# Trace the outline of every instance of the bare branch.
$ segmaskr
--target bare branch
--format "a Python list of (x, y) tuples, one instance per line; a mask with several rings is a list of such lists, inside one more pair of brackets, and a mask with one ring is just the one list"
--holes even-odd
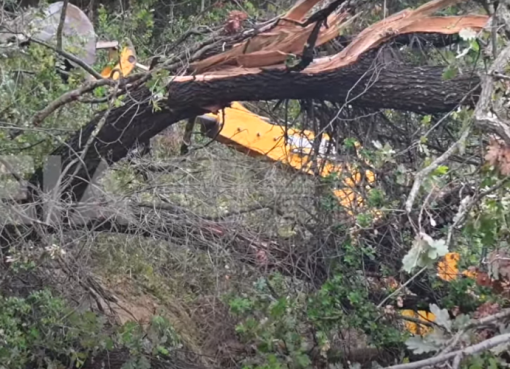
[(387, 367), (384, 369), (417, 369), (442, 363), (460, 356), (469, 356), (483, 352), (500, 345), (510, 342), (510, 333), (499, 335), (474, 345), (468, 347), (464, 349), (455, 351), (450, 353), (415, 362)]
[(64, 27), (69, 0), (64, 0), (62, 6), (60, 18), (59, 23), (56, 34), (57, 41), (57, 45), (56, 47), (57, 51), (63, 51), (62, 43), (63, 37), (63, 29)]
[[(75, 101), (79, 100), (80, 96), (92, 91), (96, 88), (106, 85), (110, 85), (114, 82), (106, 79), (100, 79), (102, 80), (90, 81), (86, 82), (79, 88), (68, 92), (62, 95), (50, 103), (44, 108), (35, 114), (32, 120), (32, 126), (35, 127), (39, 126), (46, 118), (58, 109), (67, 104)], [(11, 132), (10, 136), (12, 140), (13, 139), (22, 134), (23, 130), (22, 127)]]
[(508, 99), (500, 98), (493, 101), (493, 95), (495, 87), (495, 81), (493, 76), (498, 76), (495, 78), (502, 79), (502, 74), (510, 59), (510, 45), (503, 49), (493, 63), (487, 75), (481, 77), (481, 81), (482, 89), (476, 109), (474, 114), (477, 126), (484, 130), (498, 134), (507, 144), (510, 144), (510, 121), (505, 118), (507, 109), (504, 105)]
[(457, 141), (446, 151), (440, 156), (433, 161), (430, 165), (423, 169), (415, 176), (415, 180), (412, 187), (405, 205), (407, 213), (410, 213), (417, 195), (426, 177), (432, 173), (435, 170), (454, 153), (459, 146), (466, 140), (471, 130), (471, 125), (470, 125), (464, 129), (464, 131), (458, 141)]

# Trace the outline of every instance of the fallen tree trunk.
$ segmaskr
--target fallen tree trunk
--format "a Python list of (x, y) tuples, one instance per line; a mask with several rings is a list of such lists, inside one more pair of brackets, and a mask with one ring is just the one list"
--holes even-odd
[[(108, 115), (104, 124), (95, 137), (86, 153), (80, 158), (82, 152), (101, 119), (100, 114), (71, 138), (68, 142), (55, 150), (51, 155), (60, 157), (63, 168), (70, 167), (68, 178), (80, 166), (71, 182), (63, 187), (63, 192), (72, 194), (72, 201), (79, 201), (83, 196), (91, 180), (97, 175), (96, 170), (103, 159), (109, 165), (121, 160), (136, 143), (146, 141), (174, 123), (207, 112), (203, 107), (212, 106), (223, 107), (234, 101), (246, 101), (284, 99), (316, 99), (334, 101), (363, 107), (395, 109), (420, 113), (437, 113), (450, 111), (462, 103), (473, 106), (477, 98), (479, 77), (467, 74), (450, 80), (442, 80), (443, 67), (415, 67), (404, 64), (384, 63), (372, 53), (353, 65), (330, 72), (309, 74), (305, 73), (294, 73), (278, 70), (268, 70), (255, 74), (239, 75), (211, 80), (174, 82), (168, 84), (168, 97), (159, 103), (161, 110), (154, 112), (149, 89), (142, 88), (132, 93), (123, 106), (113, 109)], [(43, 173), (42, 168), (31, 178), (31, 182), (42, 189)]]
[(169, 98), (167, 103), (171, 110), (197, 103), (199, 106), (224, 105), (232, 101), (287, 99), (312, 99), (342, 102), (362, 107), (394, 109), (422, 113), (437, 113), (450, 111), (464, 101), (468, 105), (473, 105), (474, 100), (464, 100), (480, 82), (476, 76), (468, 75), (447, 81), (442, 80), (443, 67), (413, 67), (403, 64), (385, 63), (377, 58), (367, 58), (356, 65), (330, 72), (312, 74), (300, 73), (290, 73), (283, 71), (266, 71), (253, 75), (242, 75), (210, 81), (193, 81), (173, 84), (169, 84)]

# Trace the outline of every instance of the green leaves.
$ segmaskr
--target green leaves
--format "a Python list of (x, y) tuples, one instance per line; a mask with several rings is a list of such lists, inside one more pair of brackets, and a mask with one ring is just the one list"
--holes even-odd
[(295, 55), (296, 54), (288, 54), (285, 60), (285, 65), (287, 68), (291, 68), (294, 67), (298, 65), (300, 61), (300, 57)]
[[(78, 362), (82, 362), (98, 347), (105, 336), (101, 333), (104, 321), (92, 312), (79, 313), (70, 308), (63, 300), (52, 295), (49, 291), (44, 290), (31, 293), (27, 298), (11, 298), (0, 296), (0, 347), (0, 363), (12, 369), (24, 368), (35, 360), (35, 355), (43, 349), (54, 353), (53, 357), (65, 356), (72, 357)], [(46, 363), (50, 366), (59, 367), (62, 363), (57, 358)]]
[(443, 71), (442, 78), (444, 80), (450, 80), (454, 78), (458, 75), (458, 68), (455, 66), (449, 66)]
[(439, 346), (428, 340), (423, 339), (422, 337), (416, 336), (414, 337), (410, 337), (405, 343), (408, 348), (409, 349), (413, 351), (413, 353), (418, 355), (427, 353), (432, 352), (436, 352), (439, 348)]
[(65, 367), (69, 363), (61, 358), (72, 358), (78, 366), (100, 350), (111, 350), (124, 347), (129, 348), (132, 356), (135, 368), (145, 367), (144, 358), (145, 354), (162, 355), (169, 355), (171, 347), (177, 347), (179, 340), (168, 320), (160, 316), (154, 316), (146, 332), (138, 323), (128, 322), (108, 336), (104, 330), (105, 319), (90, 311), (79, 312), (67, 305), (65, 301), (46, 290), (32, 292), (27, 298), (0, 297), (0, 368), (4, 365), (10, 369), (22, 369), (36, 362), (39, 355), (49, 353), (46, 363), (48, 367)]
[(449, 169), (449, 167), (444, 165), (440, 165), (434, 170), (433, 175), (435, 176), (439, 176), (443, 175), (447, 173)]
[(249, 312), (252, 309), (253, 305), (251, 300), (246, 298), (237, 297), (229, 301), (229, 303), (232, 313), (239, 315)]
[(447, 330), (449, 332), (451, 332), (452, 324), (448, 311), (445, 309), (440, 309), (436, 304), (432, 304), (431, 303), (430, 308), (431, 313), (435, 315), (435, 323), (441, 326)]
[(411, 248), (402, 261), (403, 263), (403, 269), (410, 274), (416, 267), (427, 267), (432, 266), (435, 261), (448, 253), (448, 248), (445, 241), (441, 239), (436, 241), (424, 233), (422, 233), (416, 237)]

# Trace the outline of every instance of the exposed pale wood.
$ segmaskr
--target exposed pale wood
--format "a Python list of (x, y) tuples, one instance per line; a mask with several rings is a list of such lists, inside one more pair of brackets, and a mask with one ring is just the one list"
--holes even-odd
[(302, 20), (309, 11), (322, 0), (303, 0), (297, 4), (286, 13), (283, 18), (298, 21)]
[[(465, 28), (471, 28), (478, 31), (485, 27), (489, 17), (478, 15), (440, 17), (431, 15), (435, 12), (458, 2), (458, 0), (434, 0), (416, 9), (407, 9), (386, 18), (365, 29), (341, 52), (331, 57), (329, 61), (314, 63), (303, 72), (310, 73), (316, 73), (330, 71), (353, 64), (362, 54), (402, 34), (423, 33), (437, 33), (447, 35), (454, 34)], [(265, 33), (261, 33), (223, 53), (192, 64), (192, 70), (203, 75), (192, 77), (208, 80), (230, 76), (260, 73), (260, 67), (272, 67), (281, 69), (288, 54), (300, 55), (312, 29), (313, 25), (304, 28), (288, 23)], [(319, 35), (317, 47), (335, 38), (338, 29), (351, 19), (346, 11), (338, 14), (332, 14), (328, 19), (329, 29), (323, 27)], [(190, 77), (183, 76), (179, 80), (184, 81)], [(306, 1), (300, 4), (311, 4)]]
[(105, 49), (116, 48), (119, 46), (119, 42), (117, 41), (98, 41), (96, 44), (96, 49)]

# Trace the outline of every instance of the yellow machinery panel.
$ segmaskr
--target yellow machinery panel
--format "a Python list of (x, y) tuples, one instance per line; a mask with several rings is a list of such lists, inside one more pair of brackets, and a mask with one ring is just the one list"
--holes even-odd
[[(435, 321), (435, 315), (430, 312), (425, 311), (421, 310), (417, 311), (411, 310), (404, 310), (400, 313), (405, 317), (413, 318), (420, 321), (431, 323)], [(409, 332), (415, 335), (425, 335), (431, 332), (431, 328), (429, 326), (410, 321), (405, 321), (405, 326)]]
[[(311, 158), (312, 147), (315, 136), (311, 131), (303, 131), (289, 128), (285, 136), (285, 127), (268, 123), (261, 117), (248, 110), (240, 102), (233, 102), (231, 106), (216, 114), (212, 113), (199, 117), (199, 121), (205, 129), (207, 135), (214, 139), (249, 155), (266, 157), (273, 161), (280, 162), (306, 174), (313, 175), (315, 171), (314, 162)], [(350, 174), (342, 180), (347, 188), (335, 190), (335, 194), (339, 199), (340, 203), (347, 208), (351, 207), (355, 201), (361, 205), (361, 199), (357, 196), (353, 188), (363, 180), (360, 173), (352, 169), (348, 164), (344, 164)], [(341, 174), (342, 170), (341, 165), (336, 165), (331, 161), (319, 157), (315, 162), (319, 176), (325, 177), (333, 173)], [(325, 153), (330, 138), (326, 136), (321, 143), (319, 153)], [(365, 175), (369, 183), (374, 183), (375, 177), (372, 172), (366, 170)], [(287, 143), (285, 139), (287, 135)]]
[(125, 77), (132, 72), (136, 65), (136, 54), (134, 48), (130, 47), (125, 47), (120, 54), (120, 59), (118, 49), (114, 47), (114, 48), (109, 49), (108, 61), (112, 61), (116, 59), (119, 59), (118, 63), (113, 67), (107, 66), (101, 71), (101, 76), (104, 78), (110, 78), (117, 81), (120, 77)]

